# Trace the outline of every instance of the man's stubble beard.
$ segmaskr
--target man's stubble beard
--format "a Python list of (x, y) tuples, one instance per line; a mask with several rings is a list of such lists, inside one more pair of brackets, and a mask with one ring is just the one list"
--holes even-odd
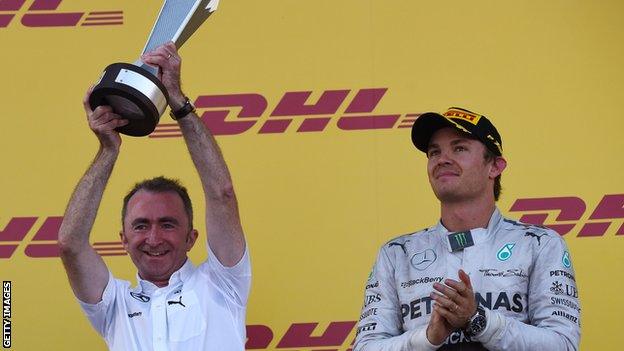
[(446, 204), (463, 203), (478, 199), (482, 196), (487, 187), (476, 188), (460, 184), (454, 184), (452, 185), (448, 184), (445, 186), (441, 186), (437, 188), (432, 185), (432, 189), (436, 197), (442, 204)]

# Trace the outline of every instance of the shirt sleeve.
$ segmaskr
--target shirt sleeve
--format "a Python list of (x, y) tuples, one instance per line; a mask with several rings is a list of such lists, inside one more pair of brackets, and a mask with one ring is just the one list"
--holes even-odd
[(109, 328), (111, 320), (112, 320), (113, 308), (115, 301), (115, 289), (117, 282), (109, 270), (109, 278), (101, 299), (98, 303), (92, 304), (84, 302), (79, 299), (77, 299), (83, 311), (89, 320), (94, 329), (103, 337), (105, 338)]
[(401, 316), (401, 310), (396, 288), (395, 271), (390, 258), (385, 250), (385, 245), (380, 251), (370, 276), (366, 284), (364, 302), (361, 315), (357, 327), (357, 333), (353, 351), (425, 351), (438, 349), (431, 344), (426, 337), (426, 328), (404, 331)]
[(208, 259), (201, 267), (207, 274), (211, 276), (212, 280), (227, 297), (233, 302), (240, 307), (246, 306), (249, 294), (251, 282), (251, 267), (250, 258), (247, 244), (244, 253), (240, 260), (233, 266), (227, 267), (220, 263), (208, 244)]
[(530, 277), (528, 296), (528, 316), (530, 324), (526, 324), (518, 320), (504, 316), (494, 311), (487, 311), (488, 326), (478, 338), (488, 350), (573, 350), (577, 351), (580, 339), (580, 307), (574, 273), (569, 251), (563, 239), (555, 231), (547, 230), (548, 236), (537, 253)]

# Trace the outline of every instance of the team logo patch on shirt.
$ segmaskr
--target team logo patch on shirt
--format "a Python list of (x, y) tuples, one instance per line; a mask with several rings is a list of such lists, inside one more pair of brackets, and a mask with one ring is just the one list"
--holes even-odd
[(557, 295), (560, 295), (564, 293), (562, 286), (562, 284), (557, 281), (555, 281), (554, 283), (553, 281), (550, 291)]
[(447, 236), (449, 243), (453, 252), (463, 250), (463, 249), (474, 245), (474, 241), (470, 231), (460, 232), (452, 233)]
[(376, 327), (377, 323), (368, 323), (363, 325), (357, 329), (356, 335), (362, 332), (371, 331), (376, 329)]
[(566, 251), (564, 251), (562, 259), (562, 265), (563, 263), (564, 267), (569, 268), (571, 267), (571, 261), (569, 257), (569, 253)]
[(409, 240), (406, 240), (404, 243), (394, 242), (389, 243), (388, 247), (397, 246), (401, 248), (405, 254), (406, 255), (407, 255), (407, 251), (406, 246), (407, 242), (409, 242)]
[(130, 295), (134, 298), (142, 302), (146, 303), (150, 301), (150, 297), (143, 294), (139, 293), (130, 292)]
[(546, 236), (547, 236), (547, 233), (539, 234), (534, 233), (529, 231), (525, 233), (525, 237), (532, 237), (536, 239), (538, 243), (538, 246), (541, 246), (541, 237)]
[(179, 300), (178, 301), (172, 300), (174, 301), (167, 301), (168, 306), (169, 305), (172, 305), (177, 304), (183, 306), (181, 307), (186, 307), (186, 306), (182, 301), (182, 296), (179, 296)]
[(416, 269), (421, 271), (426, 269), (437, 260), (437, 256), (433, 249), (427, 249), (427, 250), (417, 253), (413, 255), (410, 261), (411, 265)]
[(136, 312), (128, 314), (128, 316), (129, 318), (133, 318), (139, 316), (143, 315), (142, 314), (142, 312)]
[(512, 250), (515, 245), (515, 243), (509, 243), (507, 244), (506, 244), (498, 251), (497, 255), (497, 259), (501, 261), (507, 261), (512, 255)]

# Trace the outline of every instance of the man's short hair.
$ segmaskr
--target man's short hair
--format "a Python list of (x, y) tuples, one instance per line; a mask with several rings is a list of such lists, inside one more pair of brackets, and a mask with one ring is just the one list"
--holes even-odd
[(177, 193), (180, 197), (183, 203), (185, 211), (187, 215), (190, 228), (188, 229), (193, 229), (193, 212), (191, 200), (186, 189), (178, 180), (167, 178), (163, 176), (159, 176), (151, 179), (147, 179), (137, 183), (134, 186), (123, 199), (123, 204), (121, 216), (122, 224), (123, 225), (127, 210), (127, 206), (130, 199), (137, 191), (144, 190), (156, 193), (173, 192)]

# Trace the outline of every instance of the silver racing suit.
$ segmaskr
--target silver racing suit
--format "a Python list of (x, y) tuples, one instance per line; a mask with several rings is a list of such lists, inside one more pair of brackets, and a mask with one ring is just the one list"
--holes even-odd
[[(570, 254), (564, 241), (557, 233), (544, 227), (521, 223), (504, 218), (496, 208), (487, 227), (470, 230), (474, 245), (452, 253), (447, 229), (440, 223), (433, 227), (393, 239), (382, 247), (366, 284), (364, 304), (358, 325), (354, 351), (445, 350), (577, 350), (580, 337), (580, 306)], [(471, 340), (459, 330), (453, 332), (440, 347), (431, 345), (426, 337), (426, 330), (434, 302), (430, 297), (434, 283), (449, 278), (457, 280), (460, 267), (469, 274), (477, 302), (486, 309), (487, 328)]]

